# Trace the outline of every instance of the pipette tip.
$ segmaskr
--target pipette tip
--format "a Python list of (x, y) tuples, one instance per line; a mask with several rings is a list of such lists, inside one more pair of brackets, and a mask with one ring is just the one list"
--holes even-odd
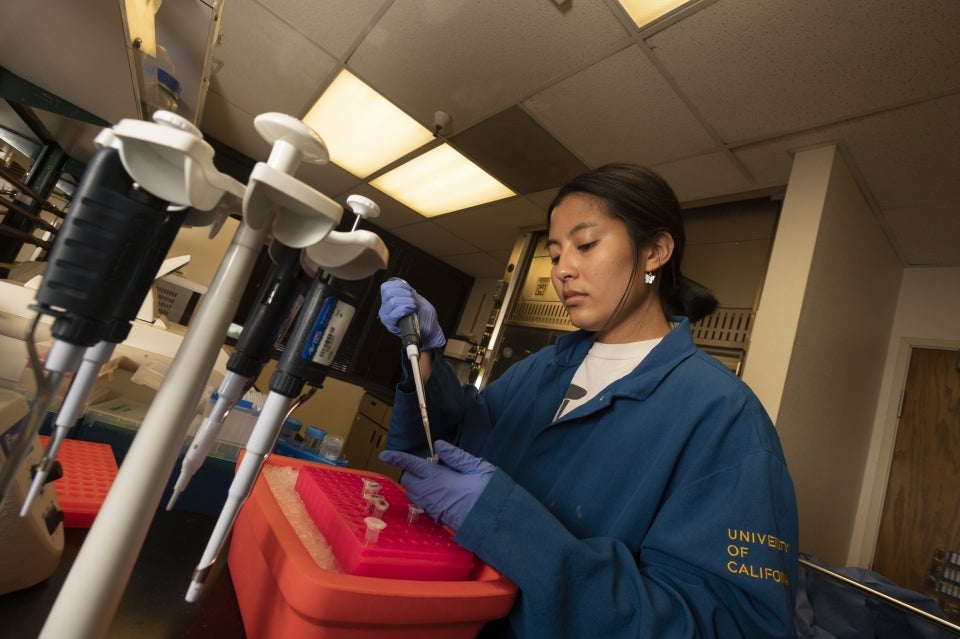
[(185, 597), (185, 601), (189, 603), (195, 603), (212, 568), (212, 563), (202, 567), (197, 567), (193, 574), (192, 579)]
[(21, 518), (26, 517), (29, 513), (32, 504), (34, 500), (40, 492), (48, 474), (49, 464), (44, 464), (42, 459), (40, 465), (38, 465), (31, 484), (19, 514)]
[(203, 586), (203, 583), (195, 580), (191, 582), (191, 583), (185, 596), (185, 601), (189, 603), (195, 603)]
[(166, 511), (170, 511), (172, 510), (181, 493), (182, 495), (182, 490), (174, 490), (174, 491), (169, 500), (166, 506)]

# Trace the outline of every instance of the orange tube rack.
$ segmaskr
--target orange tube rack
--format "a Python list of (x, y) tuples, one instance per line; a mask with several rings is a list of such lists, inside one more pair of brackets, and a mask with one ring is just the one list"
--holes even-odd
[[(468, 579), (455, 581), (384, 578), (336, 573), (319, 567), (293, 530), (262, 475), (240, 512), (234, 527), (228, 558), (228, 565), (248, 639), (276, 639), (294, 637), (305, 639), (343, 638), (450, 639), (475, 637), (486, 622), (507, 615), (516, 594), (516, 586), (495, 570), (478, 560)], [(318, 463), (272, 455), (266, 463), (296, 468), (321, 467)], [(397, 485), (388, 477), (365, 471), (341, 468), (334, 471), (375, 479), (383, 485)]]

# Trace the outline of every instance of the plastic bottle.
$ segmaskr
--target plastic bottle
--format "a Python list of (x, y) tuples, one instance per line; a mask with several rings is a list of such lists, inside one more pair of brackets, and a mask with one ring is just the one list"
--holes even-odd
[(300, 432), (302, 428), (302, 421), (293, 417), (288, 417), (284, 422), (272, 452), (289, 457), (299, 457), (301, 449)]
[(321, 447), (321, 443), (326, 435), (325, 431), (315, 426), (308, 426), (305, 432), (304, 446), (312, 451), (318, 453)]

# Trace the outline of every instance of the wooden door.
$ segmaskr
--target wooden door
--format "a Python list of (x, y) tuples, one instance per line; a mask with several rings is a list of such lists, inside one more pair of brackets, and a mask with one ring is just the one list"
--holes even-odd
[(935, 548), (960, 549), (960, 369), (960, 352), (941, 349), (914, 348), (911, 353), (895, 445), (873, 565), (874, 570), (904, 587), (926, 593), (925, 579)]

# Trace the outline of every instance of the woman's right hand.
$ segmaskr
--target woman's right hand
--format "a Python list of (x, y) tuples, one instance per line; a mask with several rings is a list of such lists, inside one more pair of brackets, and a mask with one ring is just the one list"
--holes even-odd
[(420, 330), (421, 350), (428, 350), (442, 348), (446, 342), (445, 337), (438, 323), (436, 310), (431, 303), (417, 293), (415, 289), (406, 282), (398, 278), (391, 278), (381, 284), (380, 288), (382, 301), (378, 315), (381, 322), (390, 333), (401, 337), (400, 320), (417, 312)]

